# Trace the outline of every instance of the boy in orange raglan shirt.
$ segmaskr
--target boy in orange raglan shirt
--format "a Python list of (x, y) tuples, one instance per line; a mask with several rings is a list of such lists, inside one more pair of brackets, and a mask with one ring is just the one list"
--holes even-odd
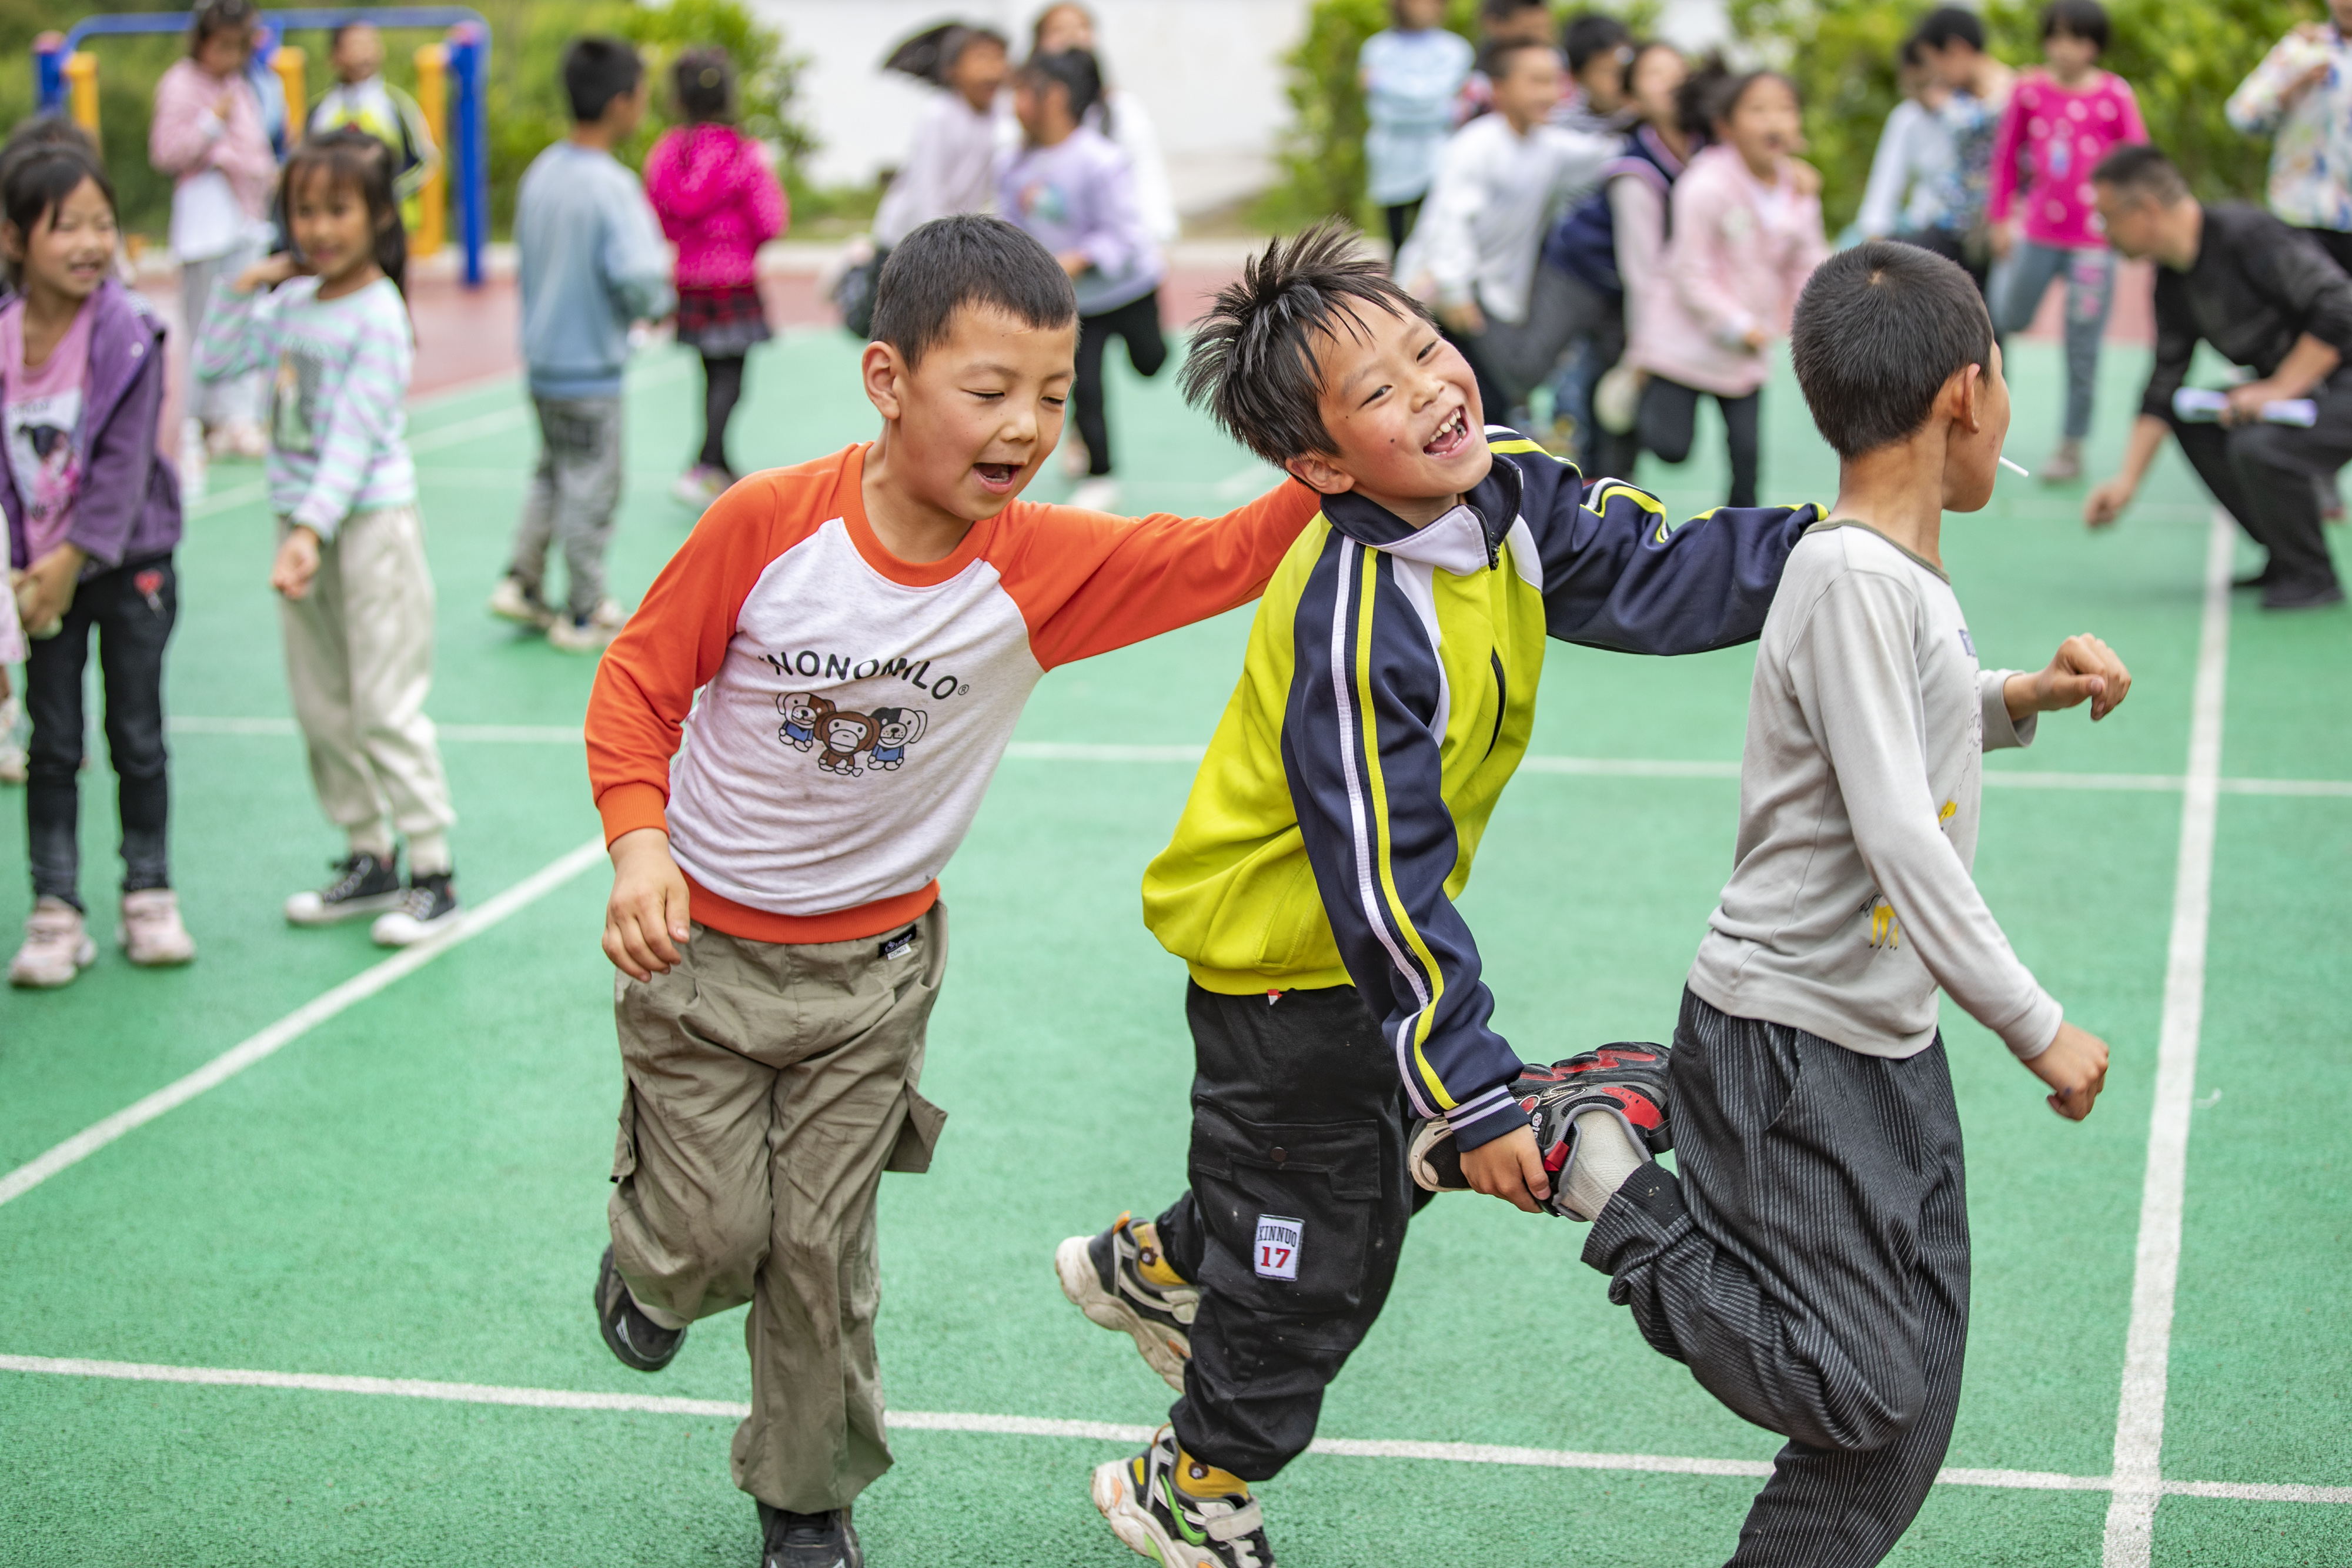
[(604, 657), (588, 709), (589, 766), (615, 871), (603, 946), (622, 972), (615, 1009), (626, 1082), (596, 1305), (605, 1341), (625, 1364), (651, 1372), (669, 1363), (692, 1321), (749, 1302), (753, 1408), (733, 1441), (733, 1479), (760, 1502), (767, 1568), (858, 1568), (847, 1505), (890, 1464), (876, 1358), (875, 1200), (883, 1169), (923, 1170), (944, 1116), (917, 1093), (927, 1020), (944, 972), (947, 920), (935, 878), (965, 833), (1030, 692), (1047, 669), (1224, 612), (1258, 595), (1319, 499), (1295, 481), (1223, 519), (1124, 518), (1015, 499), (1057, 443), (1078, 327), (1070, 277), (1036, 242), (1000, 219), (962, 215), (924, 225), (894, 251), (882, 275), (862, 379), (885, 423), (877, 442), (739, 482), (708, 511)]

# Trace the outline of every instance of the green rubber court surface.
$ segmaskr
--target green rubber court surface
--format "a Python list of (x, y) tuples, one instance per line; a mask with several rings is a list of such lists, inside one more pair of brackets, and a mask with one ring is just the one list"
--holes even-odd
[[(730, 1564), (757, 1561), (752, 1507), (727, 1480), (727, 1445), (749, 1381), (736, 1313), (702, 1323), (665, 1375), (624, 1370), (600, 1343), (590, 1306), (620, 1084), (599, 926), (607, 883), (577, 734), (592, 668), (486, 616), (536, 439), (512, 385), (422, 405), (413, 422), (441, 604), (436, 715), (462, 818), (453, 841), (474, 921), (457, 940), (390, 961), (357, 929), (291, 931), (278, 906), (341, 850), (313, 803), (285, 697), (257, 475), (224, 465), (189, 527), (173, 666), (175, 879), (202, 956), (184, 972), (135, 972), (113, 951), (63, 993), (0, 995), (0, 1561), (9, 1564)], [(1969, 1155), (1976, 1275), (1965, 1399), (1947, 1474), (1892, 1560), (1906, 1564), (2352, 1563), (2352, 1060), (2341, 1001), (2352, 894), (2352, 615), (2266, 618), (2217, 588), (2236, 548), (2174, 456), (2122, 529), (2094, 538), (2071, 519), (2081, 497), (2007, 478), (1989, 512), (1950, 521), (1945, 552), (1987, 661), (2036, 666), (2066, 633), (2096, 630), (2134, 665), (2132, 700), (2105, 725), (2059, 715), (2031, 750), (1993, 759), (1978, 874), (2022, 956), (2116, 1055), (2106, 1094), (2087, 1124), (2063, 1124), (1992, 1035), (1946, 1009)], [(898, 1462), (856, 1511), (876, 1566), (1132, 1563), (1087, 1502), (1087, 1473), (1162, 1419), (1168, 1393), (1130, 1350), (1062, 1301), (1049, 1263), (1056, 1240), (1167, 1203), (1182, 1180), (1190, 1065), (1181, 969), (1140, 927), (1139, 873), (1165, 840), (1235, 671), (1246, 612), (1058, 673), (1042, 685), (970, 841), (944, 875), (955, 950), (923, 1088), (951, 1114), (932, 1173), (883, 1184), (881, 1340)], [(1739, 1422), (1643, 1341), (1576, 1255), (1583, 1229), (1463, 1196), (1434, 1204), (1414, 1228), (1388, 1312), (1328, 1396), (1320, 1447), (1261, 1490), (1284, 1568), (1385, 1564), (1700, 1565), (1721, 1562), (1779, 1440)], [(1507, 1034), (1532, 1059), (1669, 1030), (1692, 949), (1729, 863), (1749, 654), (1639, 661), (1554, 645), (1529, 763), (1501, 804), (1466, 900)], [(736, 435), (739, 462), (784, 464), (872, 434), (845, 338), (817, 333), (762, 350)], [(635, 367), (615, 590), (639, 592), (690, 522), (663, 492), (697, 434), (698, 372), (667, 350)], [(1130, 504), (1213, 513), (1256, 494), (1271, 476), (1182, 410), (1166, 378), (1113, 388)], [(1768, 496), (1827, 500), (1834, 471), (1784, 375), (1766, 397)], [(84, 794), (85, 893), (102, 940), (114, 925), (112, 792), (97, 740)], [(2038, 462), (2056, 429), (2055, 352), (2021, 346), (2014, 455)], [(2146, 360), (2109, 354), (2096, 465), (2110, 465)], [(22, 812), (0, 797), (0, 924), (26, 909)], [(1712, 425), (1697, 464), (1643, 476), (1688, 510), (1719, 500)]]

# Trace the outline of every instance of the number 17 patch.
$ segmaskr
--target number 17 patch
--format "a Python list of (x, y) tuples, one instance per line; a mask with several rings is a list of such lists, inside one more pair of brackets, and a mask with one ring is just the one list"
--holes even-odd
[(1298, 1262), (1303, 1233), (1303, 1220), (1261, 1214), (1255, 1226), (1255, 1272), (1258, 1277), (1296, 1281), (1298, 1274)]

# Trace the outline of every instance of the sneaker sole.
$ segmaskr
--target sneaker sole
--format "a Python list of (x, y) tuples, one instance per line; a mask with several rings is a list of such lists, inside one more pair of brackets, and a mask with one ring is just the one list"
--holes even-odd
[(1120, 1298), (1104, 1290), (1088, 1254), (1089, 1237), (1071, 1237), (1056, 1247), (1055, 1268), (1064, 1295), (1092, 1322), (1104, 1328), (1131, 1336), (1144, 1360), (1172, 1389), (1182, 1393), (1190, 1344), (1177, 1345)]
[(347, 901), (330, 907), (322, 906), (317, 914), (298, 914), (289, 907), (284, 913), (287, 924), (306, 928), (325, 927), (390, 912), (399, 907), (404, 897), (404, 890)]
[(185, 948), (160, 954), (141, 952), (131, 946), (126, 933), (117, 932), (117, 941), (128, 962), (136, 967), (152, 968), (178, 967), (191, 963), (197, 955), (193, 944)]
[(1219, 1568), (1215, 1557), (1166, 1533), (1137, 1498), (1128, 1473), (1129, 1458), (1104, 1463), (1094, 1470), (1090, 1490), (1093, 1502), (1121, 1542), (1139, 1554), (1163, 1564), (1163, 1568)]
[(377, 929), (371, 930), (371, 939), (375, 946), (391, 948), (404, 948), (428, 941), (456, 928), (461, 923), (463, 905), (431, 922), (415, 922), (405, 928), (383, 929), (380, 921)]
[(605, 1315), (604, 1302), (608, 1280), (616, 1279), (617, 1271), (613, 1261), (612, 1250), (609, 1246), (600, 1259), (597, 1280), (592, 1297), (602, 1337), (615, 1358), (630, 1369), (650, 1374), (659, 1372), (674, 1362), (687, 1337), (682, 1334), (668, 1357), (657, 1363), (650, 1363), (622, 1343)]
[(53, 977), (46, 975), (22, 974), (12, 965), (9, 974), (9, 982), (13, 987), (28, 989), (55, 989), (71, 984), (82, 972), (95, 964), (98, 954), (96, 941), (86, 935), (74, 956), (74, 967), (70, 972)]

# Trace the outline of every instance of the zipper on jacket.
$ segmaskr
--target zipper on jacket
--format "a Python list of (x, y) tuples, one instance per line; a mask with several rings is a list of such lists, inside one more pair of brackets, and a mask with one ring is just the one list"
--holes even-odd
[(1490, 661), (1496, 683), (1498, 705), (1486, 754), (1490, 756), (1499, 741), (1500, 729), (1507, 708), (1507, 685), (1504, 669), (1497, 651), (1490, 650)]

